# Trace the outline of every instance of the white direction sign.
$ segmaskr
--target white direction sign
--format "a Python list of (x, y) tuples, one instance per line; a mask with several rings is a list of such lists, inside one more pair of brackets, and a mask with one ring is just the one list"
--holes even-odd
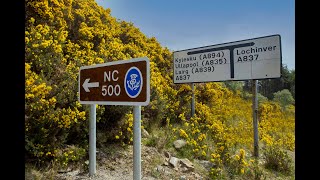
[(282, 64), (281, 51), (281, 39), (280, 35), (272, 35), (268, 36), (262, 37), (227, 43), (196, 48), (177, 51), (173, 52), (174, 68), (174, 83), (212, 82), (217, 81), (239, 80), (260, 79), (278, 78), (281, 77), (281, 68)]

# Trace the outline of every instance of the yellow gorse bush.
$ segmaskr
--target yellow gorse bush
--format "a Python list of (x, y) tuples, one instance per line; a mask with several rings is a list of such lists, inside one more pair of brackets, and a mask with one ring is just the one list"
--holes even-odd
[(259, 131), (262, 141), (266, 143), (266, 145), (276, 145), (282, 147), (286, 149), (293, 150), (295, 149), (295, 121), (294, 110), (290, 109), (286, 111), (283, 111), (280, 106), (280, 105), (274, 102), (269, 102), (261, 105), (259, 110), (260, 116), (260, 122)]
[[(190, 147), (194, 157), (210, 160), (219, 165), (210, 173), (214, 175), (221, 174), (223, 163), (229, 163), (233, 159), (241, 162), (238, 170), (240, 174), (246, 173), (246, 157), (244, 152), (250, 152), (253, 148), (252, 105), (252, 101), (243, 99), (239, 90), (234, 93), (224, 86), (222, 82), (197, 83), (195, 89), (196, 102), (195, 107), (196, 113), (194, 117), (190, 117), (191, 88), (189, 84), (173, 84), (172, 53), (167, 48), (163, 48), (155, 37), (148, 37), (132, 24), (112, 17), (110, 9), (104, 9), (93, 0), (55, 0), (45, 1), (27, 0), (26, 5), (25, 50), (25, 97), (26, 119), (25, 123), (26, 137), (26, 149), (28, 154), (38, 158), (51, 159), (58, 155), (61, 161), (67, 163), (66, 156), (57, 153), (67, 142), (77, 144), (83, 147), (87, 148), (88, 120), (87, 106), (82, 106), (78, 101), (78, 82), (79, 68), (83, 66), (147, 56), (150, 60), (150, 67), (151, 75), (150, 82), (151, 92), (150, 104), (142, 108), (143, 119), (142, 125), (147, 128), (152, 124), (161, 124), (171, 128), (173, 137), (185, 139)], [(284, 148), (294, 150), (295, 144), (294, 125), (295, 107), (291, 105), (284, 112), (277, 103), (267, 101), (259, 105), (259, 140), (266, 145), (279, 145)], [(132, 144), (133, 126), (133, 114), (129, 108), (119, 107), (97, 106), (97, 128), (111, 129), (109, 137), (118, 142)]]
[[(250, 169), (248, 161), (245, 157), (245, 149), (253, 151), (252, 101), (244, 100), (239, 93), (233, 93), (224, 87), (219, 83), (208, 83), (204, 84), (199, 84), (196, 89), (197, 100), (196, 105), (196, 116), (189, 119), (182, 118), (183, 114), (178, 115), (183, 120), (185, 125), (179, 131), (179, 138), (185, 139), (191, 147), (195, 157), (201, 158), (205, 158), (216, 164), (221, 165), (221, 167), (213, 168), (211, 172), (212, 176), (217, 177), (221, 172), (222, 164), (229, 164), (238, 170), (233, 173), (240, 174), (244, 174)], [(267, 101), (259, 105), (259, 140), (266, 145), (280, 145), (285, 148), (293, 150), (295, 141), (294, 136), (294, 108), (284, 112), (277, 103)], [(232, 156), (237, 148), (240, 148), (239, 154)], [(211, 157), (206, 155), (211, 154)]]

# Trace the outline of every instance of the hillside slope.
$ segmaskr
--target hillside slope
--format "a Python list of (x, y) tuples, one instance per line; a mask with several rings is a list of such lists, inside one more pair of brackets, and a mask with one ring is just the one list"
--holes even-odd
[[(250, 93), (240, 88), (231, 90), (230, 83), (219, 82), (197, 83), (195, 87), (196, 108), (195, 117), (190, 116), (191, 89), (189, 84), (172, 84), (172, 53), (167, 47), (162, 47), (155, 37), (147, 37), (132, 23), (119, 20), (111, 16), (111, 10), (102, 8), (93, 0), (26, 0), (25, 47), (25, 136), (26, 162), (43, 166), (49, 163), (64, 167), (77, 162), (85, 162), (88, 158), (88, 126), (89, 111), (88, 106), (78, 103), (78, 76), (80, 67), (90, 65), (147, 56), (150, 60), (151, 82), (150, 87), (151, 91), (150, 104), (142, 108), (142, 127), (153, 134), (147, 143), (155, 145), (160, 153), (162, 149), (170, 150), (174, 141), (180, 138), (186, 142), (186, 146), (180, 150), (171, 150), (182, 158), (195, 159), (209, 161), (216, 165), (208, 171), (210, 178), (237, 177), (253, 177), (258, 171), (252, 154), (253, 148), (252, 101)], [(290, 161), (285, 151), (289, 150), (295, 152), (295, 106), (291, 104), (283, 106), (278, 103), (266, 99), (259, 104), (259, 139), (261, 146), (261, 155), (266, 159), (265, 165), (281, 173), (292, 175)], [(131, 106), (107, 106), (97, 105), (97, 145), (116, 144), (123, 146), (132, 145), (133, 137), (133, 115)]]

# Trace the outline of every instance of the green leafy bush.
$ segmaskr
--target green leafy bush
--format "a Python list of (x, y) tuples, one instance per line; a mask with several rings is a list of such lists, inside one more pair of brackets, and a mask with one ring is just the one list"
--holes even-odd
[(281, 172), (288, 175), (292, 174), (293, 170), (293, 161), (289, 156), (287, 152), (283, 150), (276, 146), (266, 146), (268, 147), (264, 148), (264, 152), (263, 154), (265, 161), (265, 166), (267, 169), (271, 169), (276, 171)]
[(274, 96), (273, 100), (276, 102), (280, 102), (279, 103), (284, 110), (286, 107), (287, 106), (293, 104), (295, 101), (291, 93), (288, 89), (284, 89), (282, 90), (277, 92), (273, 94)]
[[(71, 146), (67, 146), (64, 148), (58, 149), (53, 152), (54, 160), (62, 167), (67, 167), (69, 163), (74, 163), (78, 162), (82, 160), (86, 157), (87, 153), (85, 149), (72, 145)], [(50, 152), (46, 154), (51, 154)]]

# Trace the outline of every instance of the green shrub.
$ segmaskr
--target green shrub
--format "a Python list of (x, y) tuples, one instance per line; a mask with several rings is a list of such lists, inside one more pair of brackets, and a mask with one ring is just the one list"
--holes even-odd
[(258, 98), (258, 103), (262, 103), (268, 101), (268, 98), (259, 93), (257, 94)]
[(239, 92), (243, 91), (244, 81), (225, 81), (224, 84), (227, 88), (235, 93), (237, 92), (235, 91), (241, 91)]
[(230, 158), (230, 160), (228, 162), (228, 172), (231, 177), (234, 177), (234, 175), (240, 175), (244, 174), (246, 169), (247, 169), (248, 164), (246, 160), (245, 154), (245, 150), (244, 149), (240, 149), (238, 154), (236, 154)]
[(246, 173), (242, 176), (246, 177), (246, 179), (263, 180), (267, 179), (266, 174), (265, 175), (264, 170), (262, 166), (260, 165), (259, 164), (259, 160), (257, 159), (251, 159), (249, 162), (249, 170), (245, 172)]
[(69, 146), (65, 147), (67, 148), (55, 150), (54, 154), (53, 155), (56, 162), (62, 167), (67, 167), (69, 163), (73, 162), (74, 163), (84, 159), (86, 157), (87, 153), (85, 149), (83, 148), (77, 147), (73, 145)]
[(158, 138), (157, 137), (152, 135), (151, 137), (147, 139), (145, 145), (151, 147), (156, 147), (158, 140)]
[(282, 90), (277, 92), (273, 94), (274, 98), (272, 99), (276, 102), (280, 102), (279, 103), (284, 110), (288, 105), (294, 104), (295, 101), (291, 93), (288, 89), (284, 89)]
[(293, 171), (293, 161), (289, 156), (286, 151), (283, 150), (276, 146), (267, 146), (264, 150), (264, 154), (263, 154), (265, 161), (265, 168), (274, 170), (282, 173), (287, 175), (291, 175)]
[(177, 151), (177, 157), (180, 158), (189, 158), (191, 161), (194, 157), (194, 153), (192, 147), (190, 145), (186, 144), (186, 145), (180, 148), (181, 149), (176, 149)]

